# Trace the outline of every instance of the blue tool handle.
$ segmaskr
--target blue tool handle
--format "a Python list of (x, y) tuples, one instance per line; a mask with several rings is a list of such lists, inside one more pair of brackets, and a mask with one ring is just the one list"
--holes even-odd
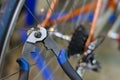
[(73, 68), (69, 62), (67, 58), (66, 50), (64, 49), (63, 48), (60, 52), (58, 57), (57, 58), (59, 63), (63, 69), (64, 71), (68, 76), (71, 80), (82, 80), (82, 79)]
[(30, 67), (28, 62), (26, 62), (28, 61), (23, 58), (19, 58), (18, 57), (17, 62), (19, 65), (20, 73), (19, 71), (19, 76), (18, 80), (28, 80), (29, 72)]

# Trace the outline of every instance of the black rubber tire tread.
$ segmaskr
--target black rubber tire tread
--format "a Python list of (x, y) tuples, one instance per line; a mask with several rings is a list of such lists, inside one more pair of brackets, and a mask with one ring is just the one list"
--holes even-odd
[(72, 36), (72, 38), (69, 44), (68, 49), (68, 57), (78, 54), (81, 54), (79, 55), (83, 54), (84, 50), (84, 46), (88, 36), (88, 34), (84, 27), (85, 26), (79, 25), (81, 26), (78, 26)]

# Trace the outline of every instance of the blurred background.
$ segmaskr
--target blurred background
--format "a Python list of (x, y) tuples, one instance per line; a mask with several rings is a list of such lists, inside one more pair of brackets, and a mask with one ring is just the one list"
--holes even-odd
[[(85, 70), (85, 72), (83, 76), (83, 80), (119, 80), (120, 78), (119, 73), (120, 75), (120, 68), (119, 70), (120, 64), (120, 51), (119, 49), (120, 41), (113, 37), (115, 36), (110, 36), (113, 34), (107, 34), (111, 31), (115, 32), (115, 34), (119, 35), (120, 29), (120, 28), (118, 28), (114, 30), (112, 30), (116, 21), (117, 27), (120, 27), (120, 21), (119, 17), (120, 11), (120, 1), (118, 0), (103, 0), (102, 8), (98, 19), (97, 28), (101, 27), (101, 26), (105, 27), (98, 33), (105, 36), (105, 40), (104, 41), (94, 52), (96, 55), (97, 60), (99, 61), (102, 67), (102, 69), (98, 72), (94, 72), (90, 70)], [(47, 12), (50, 7), (50, 3), (54, 0), (26, 0), (26, 4), (29, 8), (31, 10), (29, 10), (24, 7), (23, 8), (20, 15), (13, 33), (9, 44), (5, 54), (6, 54), (4, 64), (4, 68), (2, 72), (2, 78), (12, 74), (17, 73), (11, 76), (6, 79), (0, 79), (1, 80), (16, 80), (18, 79), (18, 75), (19, 67), (17, 62), (16, 61), (17, 58), (21, 55), (23, 46), (25, 41), (27, 38), (27, 33), (26, 33), (30, 28), (35, 26), (38, 24), (35, 18), (34, 20), (35, 16), (39, 22), (39, 24), (45, 19)], [(88, 4), (96, 2), (96, 0), (58, 0), (58, 2), (56, 6), (50, 19), (52, 23), (53, 20), (54, 21), (58, 22), (51, 25), (49, 24), (46, 26), (51, 27), (55, 27), (55, 31), (61, 33), (70, 37), (71, 38), (76, 28), (81, 24), (86, 27), (84, 28), (89, 32), (92, 22), (94, 14), (94, 11), (95, 7), (89, 6), (88, 10), (84, 10), (85, 8), (84, 6)], [(38, 52), (40, 59), (38, 62), (39, 64), (39, 68), (36, 64), (35, 66), (36, 61), (33, 59), (30, 63), (31, 67), (30, 69), (29, 80), (69, 80), (69, 79), (64, 72), (60, 67), (52, 51), (48, 50), (46, 50), (46, 48), (43, 43), (39, 43), (37, 44), (38, 48)], [(58, 43), (59, 47), (62, 48), (68, 49), (68, 47), (70, 40), (67, 40), (55, 35), (53, 35), (54, 40)], [(80, 57), (75, 56), (69, 59), (72, 66), (76, 69), (77, 64)], [(71, 16), (73, 16), (72, 18), (68, 18), (68, 20), (58, 21), (56, 21), (58, 17), (59, 18), (69, 13), (72, 12)], [(4, 10), (5, 4), (7, 5), (8, 0), (0, 0), (1, 6), (1, 10), (0, 15), (4, 14)], [(77, 12), (77, 10), (79, 10), (82, 12)], [(31, 12), (33, 13), (31, 15), (30, 11)]]

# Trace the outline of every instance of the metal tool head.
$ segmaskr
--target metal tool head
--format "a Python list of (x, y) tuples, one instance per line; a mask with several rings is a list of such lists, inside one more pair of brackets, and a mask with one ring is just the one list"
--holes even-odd
[(44, 40), (47, 36), (47, 30), (45, 28), (42, 27), (38, 30), (34, 30), (33, 28), (27, 39), (24, 45), (22, 52), (22, 57), (27, 58), (25, 59), (29, 59), (29, 58), (31, 54), (29, 54), (35, 51), (35, 49), (36, 45), (35, 47), (36, 42)]
[(35, 44), (27, 42), (25, 42), (25, 43), (22, 50), (22, 56), (20, 56), (28, 60), (31, 56), (31, 53), (35, 51)]
[(45, 28), (41, 27), (40, 28), (39, 30), (33, 30), (30, 34), (27, 40), (27, 42), (33, 43), (37, 43), (36, 42), (44, 40), (47, 36), (47, 30)]
[(31, 32), (31, 33), (28, 38), (24, 46), (22, 54), (23, 58), (26, 57), (24, 58), (29, 59), (31, 51), (32, 52), (34, 52), (35, 48), (35, 44), (37, 41), (41, 41), (44, 42), (44, 43), (47, 48), (52, 50), (56, 56), (58, 60), (59, 63), (65, 72), (70, 78), (72, 80), (83, 80), (81, 78), (72, 67), (68, 61), (66, 56), (66, 52), (64, 50), (60, 51), (59, 47), (57, 45), (54, 40), (53, 40), (51, 36), (48, 35), (46, 29), (41, 27), (39, 31), (35, 31)]
[(52, 38), (52, 37), (48, 35), (44, 41), (44, 43), (47, 48), (52, 50), (57, 57), (59, 54), (60, 49), (59, 48), (57, 44)]
[(27, 58), (31, 57), (29, 56), (31, 52), (34, 52), (35, 47), (35, 43), (39, 41), (45, 42), (44, 43), (44, 44), (47, 48), (52, 50), (57, 57), (58, 55), (60, 50), (57, 44), (56, 43), (49, 34), (46, 33), (48, 33), (46, 29), (42, 27), (41, 26), (39, 30), (33, 30), (32, 28), (32, 31), (29, 35), (24, 45), (22, 53), (23, 53), (22, 56), (26, 58)]

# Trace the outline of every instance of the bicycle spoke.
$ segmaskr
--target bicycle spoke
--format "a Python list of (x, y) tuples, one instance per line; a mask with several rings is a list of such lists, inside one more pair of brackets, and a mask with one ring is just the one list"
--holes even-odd
[(76, 26), (80, 25), (82, 17), (83, 16), (79, 16), (83, 14), (84, 5), (86, 4), (87, 0), (84, 0), (82, 4), (81, 14), (80, 12), (78, 19), (76, 23)]

